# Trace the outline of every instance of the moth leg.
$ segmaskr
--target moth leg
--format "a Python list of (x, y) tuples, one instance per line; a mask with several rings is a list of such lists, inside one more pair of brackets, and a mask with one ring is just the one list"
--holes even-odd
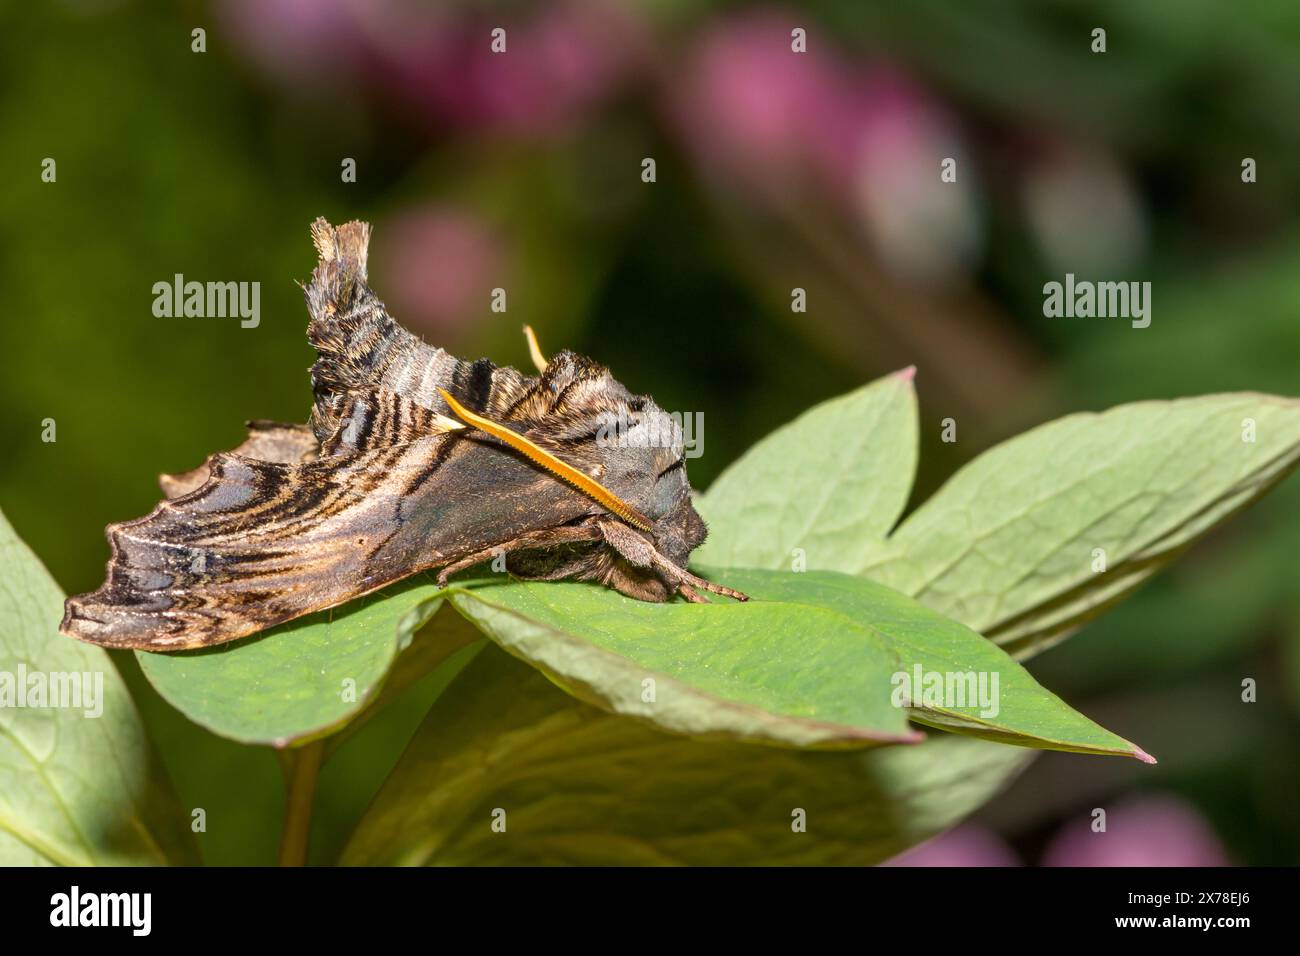
[(696, 603), (704, 603), (704, 599), (696, 592), (696, 588), (744, 602), (750, 598), (743, 593), (706, 580), (675, 564), (663, 555), (644, 537), (628, 526), (612, 521), (601, 521), (600, 525), (606, 542), (626, 560), (637, 567), (652, 568), (689, 601)]
[(451, 575), (491, 559), (499, 553), (573, 543), (598, 541), (603, 539), (602, 530), (593, 526), (566, 526), (528, 532), (516, 538), (473, 553), (459, 559), (440, 570), (437, 577), (438, 587), (445, 587)]
[(699, 577), (684, 569), (678, 568), (665, 560), (667, 566), (682, 576), (682, 580), (678, 585), (679, 591), (690, 600), (690, 595), (686, 593), (691, 585), (712, 593), (728, 597), (741, 602), (749, 601), (749, 596), (742, 592)]
[(683, 583), (678, 585), (678, 590), (690, 603), (709, 603), (701, 595), (687, 584)]
[(656, 551), (654, 551), (654, 567), (676, 586), (678, 591), (691, 602), (704, 603), (703, 599), (692, 588), (699, 588), (708, 592), (728, 597), (741, 602), (749, 601), (749, 597), (744, 593), (707, 580), (675, 565)]

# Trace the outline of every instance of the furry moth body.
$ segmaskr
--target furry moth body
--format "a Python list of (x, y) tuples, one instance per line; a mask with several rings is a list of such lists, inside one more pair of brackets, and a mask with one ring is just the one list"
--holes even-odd
[[(451, 574), (504, 553), (508, 571), (525, 580), (592, 580), (644, 601), (667, 601), (676, 593), (699, 603), (701, 589), (744, 600), (746, 596), (696, 577), (686, 569), (690, 554), (705, 538), (706, 528), (692, 505), (681, 443), (638, 441), (638, 427), (655, 436), (674, 434), (669, 417), (648, 397), (633, 395), (594, 360), (566, 351), (544, 361), (529, 332), (530, 348), (541, 373), (533, 377), (483, 359), (466, 363), (410, 334), (390, 317), (365, 281), (370, 226), (355, 221), (336, 228), (318, 218), (311, 230), (320, 259), (304, 292), (311, 318), (307, 335), (319, 354), (311, 373), (314, 403), (307, 426), (252, 422), (248, 440), (191, 472), (161, 477), (165, 499), (147, 517), (107, 527), (111, 553), (105, 582), (97, 591), (67, 599), (61, 630), (72, 637), (108, 647), (171, 650), (217, 645), (350, 600), (422, 571), (438, 570), (440, 584)], [(608, 421), (633, 421), (624, 441), (598, 441)]]

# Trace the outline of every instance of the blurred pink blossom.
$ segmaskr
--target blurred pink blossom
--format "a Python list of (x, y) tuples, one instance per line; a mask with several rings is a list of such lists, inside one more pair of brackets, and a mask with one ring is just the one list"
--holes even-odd
[(454, 341), (457, 334), (477, 317), (488, 313), (492, 288), (505, 285), (506, 256), (498, 241), (484, 222), (469, 212), (440, 204), (412, 208), (380, 224), (375, 233), (376, 251), (371, 255), (372, 261), (383, 264), (382, 284), (391, 313), (415, 332), (426, 332), (441, 344)]
[(362, 34), (356, 18), (357, 12), (372, 4), (375, 0), (219, 0), (214, 9), (217, 18), (231, 37), (232, 44), (264, 71), (287, 86), (307, 89), (328, 86), (331, 80), (345, 80), (362, 52)]
[(1192, 805), (1169, 795), (1134, 799), (1107, 809), (1106, 832), (1092, 832), (1090, 816), (1074, 820), (1059, 831), (1044, 853), (1042, 865), (1091, 867), (1158, 866), (1186, 866), (1195, 867), (1228, 865), (1226, 854), (1218, 838), (1204, 817)]
[(882, 864), (886, 866), (911, 867), (1001, 867), (1022, 865), (1015, 854), (998, 836), (983, 828), (968, 824), (946, 832)]
[[(484, 129), (522, 137), (547, 136), (566, 133), (595, 106), (614, 95), (648, 60), (648, 32), (643, 20), (630, 6), (611, 0), (583, 3), (564, 0), (521, 14), (513, 9), (495, 17), (480, 13), (454, 14), (445, 9), (414, 15), (410, 11), (380, 10), (366, 20), (375, 54), (379, 79), (402, 100), (415, 104), (429, 120), (465, 128)], [(506, 52), (492, 52), (492, 31), (499, 27), (505, 30)]]
[[(880, 259), (895, 273), (908, 279), (939, 279), (967, 268), (981, 247), (981, 230), (974, 184), (977, 173), (966, 154), (955, 124), (913, 81), (894, 69), (877, 68), (865, 80), (857, 107), (859, 147), (855, 155), (854, 184), (861, 221)], [(954, 163), (955, 182), (941, 180), (942, 164), (949, 159)]]
[[(721, 19), (706, 32), (688, 56), (685, 69), (674, 79), (668, 107), (688, 147), (718, 187), (738, 182), (777, 202), (801, 202), (791, 187), (818, 189), (830, 203), (858, 221), (865, 237), (886, 267), (906, 278), (931, 280), (966, 268), (980, 249), (981, 231), (974, 186), (976, 172), (967, 161), (956, 123), (919, 85), (896, 67), (853, 60), (836, 50), (828, 37), (815, 31), (808, 35), (806, 52), (793, 52), (791, 30), (808, 18), (777, 10), (764, 10)], [(957, 180), (940, 182), (941, 161), (957, 159)]]
[(805, 19), (777, 11), (758, 11), (720, 20), (707, 29), (687, 59), (686, 69), (676, 77), (670, 107), (685, 133), (687, 142), (701, 160), (726, 172), (750, 176), (788, 175), (832, 161), (846, 134), (851, 134), (846, 121), (852, 109), (844, 65), (827, 53), (819, 35), (810, 36), (808, 53), (791, 52), (791, 29)]
[(1101, 149), (1055, 140), (1040, 151), (1022, 186), (1022, 201), (1032, 231), (1048, 264), (1057, 270), (1087, 274), (1133, 267), (1146, 251), (1149, 229), (1145, 210), (1138, 189), (1127, 172), (1112, 155)]
[[(218, 16), (226, 25), (234, 43), (265, 72), (290, 87), (314, 89), (363, 78), (415, 109), (417, 120), (533, 138), (564, 133), (595, 106), (612, 96), (648, 62), (649, 34), (641, 14), (622, 0), (562, 0), (532, 8), (510, 8), (497, 15), (470, 8), (419, 4), (403, 0), (218, 0)], [(491, 48), (493, 29), (506, 30), (506, 52), (494, 53)]]

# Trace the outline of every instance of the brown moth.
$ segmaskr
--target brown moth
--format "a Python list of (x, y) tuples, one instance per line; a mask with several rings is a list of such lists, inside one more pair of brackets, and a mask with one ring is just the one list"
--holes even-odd
[[(529, 376), (483, 359), (468, 363), (423, 342), (392, 319), (365, 281), (370, 226), (355, 221), (336, 228), (319, 218), (311, 228), (320, 259), (304, 292), (311, 317), (307, 335), (319, 354), (311, 370), (314, 404), (307, 426), (252, 421), (249, 438), (234, 451), (212, 455), (199, 469), (159, 479), (166, 498), (148, 516), (106, 528), (111, 551), (106, 580), (97, 591), (67, 599), (61, 632), (106, 647), (175, 650), (220, 644), (353, 599), (421, 571), (439, 568), (438, 580), (501, 554), (511, 575), (532, 580), (574, 579), (598, 582), (639, 600), (662, 602), (676, 594), (701, 603), (700, 589), (745, 601), (745, 595), (702, 579), (686, 570), (689, 554), (705, 540), (706, 527), (692, 505), (680, 430), (649, 397), (633, 395), (597, 362), (565, 350), (546, 362), (528, 329), (530, 349), (540, 374)], [(631, 423), (619, 440), (608, 440), (609, 422)]]

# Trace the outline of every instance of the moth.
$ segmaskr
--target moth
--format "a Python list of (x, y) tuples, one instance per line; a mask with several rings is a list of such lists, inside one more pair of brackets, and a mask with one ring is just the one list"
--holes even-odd
[[(648, 397), (631, 394), (601, 363), (566, 350), (546, 360), (530, 330), (526, 329), (536, 376), (481, 360), (467, 363), (425, 342), (396, 323), (366, 282), (370, 225), (352, 221), (336, 228), (319, 218), (310, 229), (320, 259), (304, 291), (310, 318), (307, 335), (318, 356), (310, 372), (314, 400), (307, 425), (251, 421), (247, 441), (186, 473), (160, 476), (165, 499), (145, 518), (107, 526), (111, 555), (101, 588), (66, 600), (62, 633), (106, 647), (169, 651), (221, 644), (375, 591), (415, 573), (436, 569), (440, 586), (454, 573), (503, 555), (507, 572), (521, 579), (594, 581), (641, 601), (664, 602), (677, 595), (702, 603), (701, 590), (746, 601), (746, 595), (700, 578), (686, 569), (690, 555), (706, 538), (706, 526), (692, 504), (680, 427)], [(628, 423), (616, 437), (609, 435), (609, 422)]]

